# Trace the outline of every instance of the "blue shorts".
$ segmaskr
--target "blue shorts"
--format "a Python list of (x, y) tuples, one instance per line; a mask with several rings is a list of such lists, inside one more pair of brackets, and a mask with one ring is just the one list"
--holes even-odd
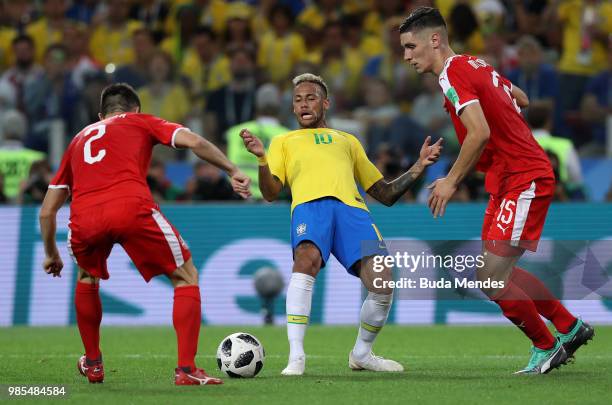
[[(300, 204), (293, 209), (291, 224), (291, 239), (293, 251), (302, 242), (309, 241), (315, 244), (320, 251), (324, 266), (331, 252), (352, 276), (359, 276), (355, 264), (363, 257), (380, 254), (386, 254), (386, 250), (379, 232), (372, 220), (369, 211), (347, 205), (335, 198), (327, 197)], [(362, 241), (371, 241), (364, 244), (364, 249), (362, 253)]]

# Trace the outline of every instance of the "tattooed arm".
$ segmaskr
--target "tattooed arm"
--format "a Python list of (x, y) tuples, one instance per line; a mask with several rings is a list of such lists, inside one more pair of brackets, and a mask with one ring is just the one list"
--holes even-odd
[(434, 144), (430, 146), (431, 137), (427, 137), (421, 149), (418, 161), (406, 172), (391, 182), (382, 179), (373, 184), (367, 191), (368, 194), (386, 206), (391, 206), (406, 192), (421, 175), (426, 167), (431, 165), (437, 161), (440, 155), (442, 148), (442, 137)]

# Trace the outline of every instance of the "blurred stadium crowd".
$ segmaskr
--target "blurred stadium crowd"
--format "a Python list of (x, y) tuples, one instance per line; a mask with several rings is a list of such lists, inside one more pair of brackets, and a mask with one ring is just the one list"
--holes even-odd
[[(580, 158), (605, 155), (612, 96), (612, 2), (604, 0), (380, 0), (271, 0), (231, 1), (209, 0), (38, 0), (4, 0), (0, 2), (0, 202), (33, 203), (41, 201), (54, 168), (71, 137), (97, 118), (100, 90), (110, 82), (127, 82), (138, 90), (144, 112), (186, 125), (226, 150), (231, 159), (256, 178), (256, 162), (243, 149), (238, 133), (245, 125), (266, 141), (297, 126), (291, 110), (291, 77), (304, 72), (318, 73), (330, 84), (332, 103), (328, 125), (359, 135), (370, 156), (386, 177), (395, 177), (413, 161), (426, 134), (446, 139), (447, 166), (459, 150), (450, 121), (443, 109), (443, 97), (435, 76), (419, 76), (402, 58), (398, 27), (414, 7), (427, 5), (439, 7), (448, 22), (453, 50), (480, 56), (529, 94), (531, 105), (524, 113), (541, 145), (548, 151), (559, 180), (558, 200), (584, 199)], [(159, 201), (219, 200), (236, 199), (224, 175), (206, 163), (195, 163), (181, 151), (156, 148), (148, 182)], [(454, 197), (465, 202), (485, 198), (481, 178), (475, 173)], [(191, 166), (192, 176), (183, 187), (176, 187), (166, 174), (165, 165), (179, 161)], [(418, 190), (406, 196), (406, 202), (417, 199)]]

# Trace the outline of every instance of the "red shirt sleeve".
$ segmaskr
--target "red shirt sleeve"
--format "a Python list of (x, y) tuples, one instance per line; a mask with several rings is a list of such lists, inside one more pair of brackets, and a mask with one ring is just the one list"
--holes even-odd
[(159, 143), (176, 148), (174, 141), (176, 134), (180, 129), (188, 129), (182, 125), (168, 121), (151, 115), (142, 115), (143, 118), (149, 127), (151, 136)]
[(440, 76), (439, 81), (445, 96), (454, 107), (458, 115), (465, 106), (471, 103), (478, 101), (478, 96), (476, 92), (475, 87), (472, 81), (475, 77), (474, 72), (474, 68), (470, 66), (466, 59), (460, 57), (455, 60), (451, 60), (444, 72)]
[(71, 162), (73, 146), (73, 142), (66, 151), (63, 157), (58, 170), (49, 185), (49, 188), (65, 188), (71, 191), (73, 183), (72, 171)]

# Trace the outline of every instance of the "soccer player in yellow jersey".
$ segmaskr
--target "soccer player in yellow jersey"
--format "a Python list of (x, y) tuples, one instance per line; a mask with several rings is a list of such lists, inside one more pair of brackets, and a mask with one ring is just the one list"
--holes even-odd
[[(307, 73), (294, 78), (293, 108), (301, 129), (277, 136), (271, 142), (267, 156), (262, 142), (245, 128), (241, 133), (246, 148), (259, 159), (259, 187), (266, 201), (275, 201), (285, 184), (292, 192), (291, 238), (294, 255), (293, 273), (288, 288), (286, 301), (287, 327), (290, 350), (288, 366), (282, 371), (282, 375), (302, 375), (305, 369), (304, 336), (310, 315), (312, 295), (315, 278), (332, 253), (351, 275), (359, 277), (369, 292), (360, 312), (360, 327), (356, 343), (349, 356), (349, 367), (358, 370), (365, 369), (375, 371), (403, 371), (402, 364), (373, 355), (372, 348), (374, 340), (386, 321), (392, 301), (392, 289), (374, 287), (374, 277), (391, 280), (391, 269), (376, 274), (372, 270), (372, 255), (384, 253), (382, 239), (358, 190), (356, 182), (370, 195), (387, 206), (394, 204), (423, 172), (424, 168), (437, 161), (441, 148), (441, 140), (432, 145), (428, 137), (421, 149), (419, 160), (403, 175), (391, 182), (386, 182), (377, 168), (369, 161), (361, 144), (353, 135), (326, 127), (325, 114), (330, 105), (327, 86), (320, 77)], [(372, 251), (362, 250), (361, 241), (375, 241)]]

